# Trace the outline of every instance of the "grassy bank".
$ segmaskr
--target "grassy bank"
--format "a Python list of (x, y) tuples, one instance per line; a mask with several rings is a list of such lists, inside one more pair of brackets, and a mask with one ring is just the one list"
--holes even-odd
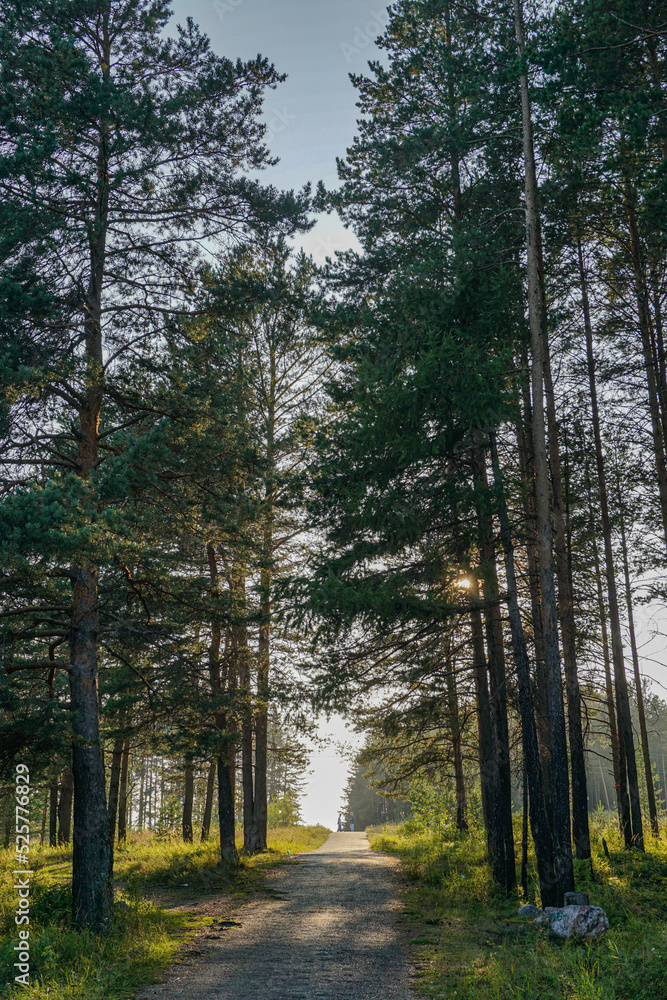
[[(31, 987), (7, 985), (0, 992), (3, 998), (28, 997), (52, 1000), (130, 1000), (142, 985), (155, 981), (175, 959), (188, 938), (225, 913), (202, 916), (193, 911), (198, 902), (219, 893), (229, 893), (232, 898), (250, 890), (267, 869), (286, 859), (288, 854), (317, 848), (329, 834), (324, 827), (289, 827), (269, 831), (269, 849), (262, 854), (243, 858), (236, 872), (219, 864), (217, 840), (189, 845), (177, 840), (159, 840), (148, 835), (136, 835), (116, 852), (115, 875), (117, 898), (126, 904), (117, 908), (112, 932), (103, 939), (71, 929), (71, 850), (32, 847), (30, 859), (34, 875), (31, 880)], [(0, 956), (2, 983), (12, 983), (17, 937), (14, 921), (16, 894), (13, 888), (14, 853), (3, 850), (0, 854)]]
[[(555, 941), (515, 915), (520, 902), (537, 902), (533, 858), (527, 899), (518, 895), (509, 900), (492, 884), (485, 859), (484, 841), (479, 832), (461, 834), (448, 827), (438, 832), (407, 824), (401, 828), (369, 831), (372, 846), (398, 855), (411, 884), (406, 901), (408, 925), (418, 968), (418, 987), (423, 996), (451, 1000), (664, 1000), (667, 996), (667, 836), (664, 832), (657, 844), (651, 837), (646, 853), (623, 851), (613, 825), (600, 819), (593, 826), (593, 876), (585, 864), (577, 863), (577, 887), (589, 892), (593, 904), (603, 906), (610, 920), (610, 932), (594, 944)], [(609, 844), (610, 858), (605, 857), (601, 840), (603, 834)]]

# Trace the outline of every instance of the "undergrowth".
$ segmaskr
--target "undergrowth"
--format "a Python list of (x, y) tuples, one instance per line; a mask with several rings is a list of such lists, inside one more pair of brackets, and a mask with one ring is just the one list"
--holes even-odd
[(155, 981), (175, 960), (186, 941), (215, 918), (190, 911), (172, 912), (145, 897), (166, 892), (174, 902), (192, 906), (212, 892), (228, 892), (234, 895), (248, 891), (268, 868), (298, 851), (314, 849), (326, 840), (329, 831), (320, 827), (292, 827), (270, 830), (268, 851), (257, 855), (241, 856), (238, 870), (219, 863), (217, 839), (188, 845), (177, 839), (158, 839), (147, 834), (130, 836), (129, 842), (116, 850), (114, 869), (117, 905), (110, 934), (99, 936), (73, 929), (71, 921), (71, 850), (32, 846), (30, 857), (32, 871), (30, 911), (30, 987), (13, 985), (16, 936), (14, 918), (16, 895), (13, 885), (14, 851), (0, 851), (0, 963), (2, 975), (0, 997), (7, 1000), (20, 997), (47, 1000), (130, 1000), (141, 986)]
[[(480, 830), (461, 833), (450, 827), (435, 831), (413, 823), (368, 832), (373, 847), (398, 855), (412, 886), (407, 893), (406, 914), (417, 959), (417, 987), (423, 996), (451, 1000), (667, 1000), (667, 836), (664, 831), (658, 841), (647, 834), (647, 853), (623, 850), (612, 820), (597, 815), (592, 821), (593, 872), (588, 863), (575, 862), (577, 888), (589, 892), (591, 903), (604, 908), (610, 920), (610, 932), (593, 944), (555, 940), (515, 914), (523, 902), (539, 903), (534, 860), (530, 855), (528, 892), (525, 899), (520, 889), (509, 900), (490, 878), (484, 838)], [(604, 855), (602, 836), (607, 840), (610, 857)]]

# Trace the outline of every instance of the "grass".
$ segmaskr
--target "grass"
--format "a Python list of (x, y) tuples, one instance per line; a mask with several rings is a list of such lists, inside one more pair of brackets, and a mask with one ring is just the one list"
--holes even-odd
[[(157, 981), (163, 971), (176, 961), (181, 950), (191, 937), (213, 921), (215, 916), (199, 914), (190, 908), (216, 893), (226, 892), (233, 898), (249, 891), (268, 869), (298, 851), (314, 849), (326, 840), (329, 831), (320, 826), (270, 829), (268, 851), (255, 856), (242, 856), (238, 871), (219, 864), (217, 840), (189, 845), (179, 840), (163, 840), (147, 835), (133, 835), (127, 844), (116, 851), (115, 863), (116, 898), (124, 901), (127, 907), (117, 908), (111, 932), (103, 938), (75, 930), (71, 924), (71, 850), (31, 847), (30, 861), (35, 874), (31, 879), (30, 938), (31, 968), (30, 987), (6, 984), (0, 995), (5, 1000), (21, 997), (47, 1000), (130, 1000), (142, 985)], [(13, 983), (16, 936), (14, 921), (15, 897), (13, 886), (14, 853), (0, 850), (0, 970), (3, 974), (0, 982)], [(165, 895), (170, 904), (182, 904), (177, 912), (164, 907)]]
[[(592, 904), (603, 906), (610, 920), (610, 931), (596, 943), (559, 942), (515, 915), (522, 902), (537, 902), (533, 859), (527, 899), (518, 894), (509, 900), (492, 882), (485, 858), (485, 841), (479, 831), (462, 834), (449, 827), (436, 832), (413, 825), (369, 831), (372, 847), (398, 855), (412, 885), (407, 894), (406, 920), (417, 963), (417, 989), (425, 997), (453, 1000), (667, 1000), (667, 835), (664, 831), (658, 843), (650, 835), (646, 853), (623, 850), (612, 823), (595, 816), (592, 831), (594, 875), (585, 863), (575, 862), (577, 887), (589, 892)], [(600, 840), (605, 835), (611, 855), (607, 860)]]

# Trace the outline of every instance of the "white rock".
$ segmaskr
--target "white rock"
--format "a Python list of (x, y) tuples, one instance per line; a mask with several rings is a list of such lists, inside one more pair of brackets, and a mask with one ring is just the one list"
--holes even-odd
[(546, 907), (543, 913), (533, 921), (534, 926), (548, 926), (551, 933), (560, 938), (574, 938), (586, 940), (594, 940), (602, 936), (609, 928), (609, 922), (605, 913), (600, 907), (592, 906), (565, 906), (560, 908)]

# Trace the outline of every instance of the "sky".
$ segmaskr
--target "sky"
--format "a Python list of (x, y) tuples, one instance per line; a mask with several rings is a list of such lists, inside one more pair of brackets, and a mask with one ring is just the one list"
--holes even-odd
[[(288, 74), (287, 80), (267, 96), (264, 115), (268, 126), (266, 141), (273, 154), (281, 158), (279, 164), (263, 173), (264, 182), (286, 189), (299, 189), (310, 181), (314, 187), (320, 179), (329, 187), (337, 186), (336, 158), (344, 155), (356, 132), (356, 93), (348, 74), (365, 72), (368, 60), (381, 55), (373, 43), (387, 22), (385, 5), (369, 0), (271, 0), (176, 0), (173, 5), (176, 22), (184, 23), (189, 15), (211, 39), (213, 52), (234, 59), (253, 59), (258, 53), (272, 61), (279, 72)], [(319, 734), (329, 744), (314, 746), (302, 804), (303, 821), (334, 828), (349, 768), (349, 756), (340, 749), (341, 743), (350, 748), (359, 744), (359, 735), (352, 733), (340, 716), (321, 723)], [(353, 234), (345, 230), (337, 217), (321, 216), (314, 229), (297, 242), (320, 263), (335, 252), (357, 245)]]
[[(211, 39), (213, 51), (233, 59), (248, 59), (260, 54), (273, 62), (279, 72), (288, 74), (287, 80), (267, 96), (265, 117), (268, 127), (266, 142), (281, 162), (263, 174), (265, 181), (287, 190), (322, 180), (328, 188), (337, 185), (336, 157), (344, 156), (355, 134), (358, 111), (350, 73), (365, 73), (369, 59), (383, 58), (374, 43), (388, 21), (384, 3), (368, 0), (175, 0), (173, 7), (176, 21), (183, 22), (189, 15)], [(359, 739), (338, 716), (320, 726), (320, 736), (331, 739), (329, 744), (313, 750), (303, 803), (303, 821), (334, 827), (349, 767), (348, 755), (340, 752), (339, 744), (358, 745)], [(667, 627), (664, 606), (636, 607), (637, 636), (642, 669), (662, 696), (667, 698), (666, 636)], [(336, 217), (321, 216), (313, 230), (298, 241), (320, 264), (335, 252), (358, 244)], [(626, 664), (631, 673), (628, 646)]]
[[(300, 189), (305, 183), (323, 181), (328, 188), (337, 185), (336, 157), (343, 156), (355, 133), (357, 96), (348, 74), (365, 72), (368, 60), (381, 56), (374, 43), (388, 21), (384, 3), (371, 0), (189, 0), (175, 0), (173, 7), (177, 22), (184, 22), (189, 15), (211, 39), (213, 51), (230, 58), (253, 59), (258, 53), (272, 61), (279, 72), (287, 74), (287, 80), (274, 91), (269, 91), (265, 103), (265, 119), (268, 125), (267, 144), (280, 163), (263, 174), (263, 179), (281, 188)], [(322, 216), (313, 230), (298, 241), (320, 264), (335, 251), (357, 245), (353, 234), (345, 230), (337, 217)]]

